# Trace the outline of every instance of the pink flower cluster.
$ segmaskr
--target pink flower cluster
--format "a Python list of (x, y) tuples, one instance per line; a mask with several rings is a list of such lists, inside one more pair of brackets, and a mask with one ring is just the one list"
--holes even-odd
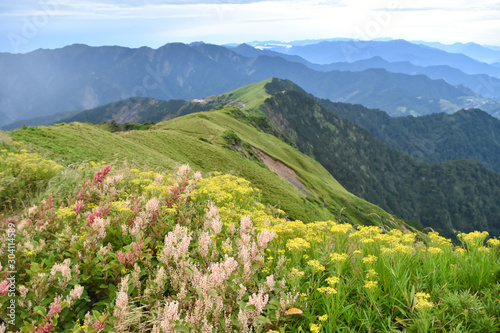
[(95, 173), (93, 179), (93, 183), (97, 184), (98, 183), (102, 183), (104, 179), (111, 170), (113, 168), (109, 165), (108, 165), (104, 167), (105, 168), (96, 172)]

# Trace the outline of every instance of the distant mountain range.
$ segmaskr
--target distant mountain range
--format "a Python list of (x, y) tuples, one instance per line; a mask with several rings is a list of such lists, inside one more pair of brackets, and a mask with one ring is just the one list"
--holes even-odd
[(451, 53), (460, 53), (477, 60), (483, 62), (490, 63), (500, 62), (500, 47), (496, 46), (485, 46), (474, 43), (464, 43), (444, 44), (437, 42), (412, 41), (412, 43), (425, 45), (445, 51)]
[[(275, 57), (281, 57), (289, 61), (301, 63), (312, 69), (319, 71), (330, 71), (334, 70), (343, 71), (361, 71), (372, 68), (381, 68), (394, 73), (400, 73), (412, 75), (422, 74), (427, 76), (432, 79), (443, 79), (448, 83), (452, 85), (462, 85), (480, 94), (484, 97), (500, 100), (500, 79), (484, 74), (467, 74), (460, 70), (446, 65), (426, 66), (428, 67), (414, 65), (408, 61), (388, 62), (378, 55), (372, 58), (360, 60), (352, 62), (338, 62), (321, 65), (310, 62), (299, 56), (280, 53), (266, 49), (258, 49), (246, 44), (241, 44), (230, 49), (237, 53), (249, 57), (256, 57), (260, 55), (265, 55)], [(480, 98), (475, 98), (476, 108), (481, 106), (479, 102)], [(487, 105), (483, 108), (498, 108), (498, 105)], [(482, 99), (485, 105), (489, 103), (487, 99)]]
[(118, 47), (91, 47), (78, 44), (55, 50), (39, 50), (25, 54), (0, 54), (0, 126), (26, 119), (47, 116), (62, 112), (87, 109), (131, 97), (149, 97), (162, 100), (179, 99), (192, 99), (219, 94), (272, 77), (292, 80), (314, 95), (334, 101), (357, 103), (387, 111), (391, 116), (408, 115), (423, 115), (442, 111), (453, 112), (465, 107), (479, 107), (496, 116), (499, 109), (497, 102), (486, 100), (468, 88), (454, 86), (442, 80), (433, 80), (423, 75), (411, 75), (389, 72), (383, 69), (368, 69), (355, 72), (347, 71), (321, 71), (312, 69), (297, 61), (297, 57), (284, 58), (265, 55), (247, 57), (221, 46), (199, 43), (191, 45), (172, 43), (157, 49), (143, 48), (133, 49)]
[(500, 70), (499, 68), (471, 58), (464, 54), (454, 53), (449, 53), (443, 50), (424, 45), (414, 44), (404, 40), (374, 41), (346, 40), (334, 40), (305, 45), (294, 45), (272, 44), (256, 42), (250, 43), (251, 46), (264, 49), (278, 52), (290, 55), (297, 55), (312, 63), (321, 64), (329, 64), (337, 62), (352, 62), (379, 56), (389, 62), (408, 61), (414, 65), (421, 66), (426, 66), (447, 65), (459, 69), (465, 73), (470, 74), (487, 74), (494, 77), (500, 78)]

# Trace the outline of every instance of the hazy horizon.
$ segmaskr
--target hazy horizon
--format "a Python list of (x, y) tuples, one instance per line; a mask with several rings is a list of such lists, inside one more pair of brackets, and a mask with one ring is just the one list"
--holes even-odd
[(222, 44), (272, 40), (285, 41), (328, 39), (335, 37), (368, 40), (384, 38), (426, 41), (448, 44), (473, 42), (482, 45), (499, 46), (500, 26), (500, 4), (487, 0), (477, 1), (471, 4), (466, 1), (422, 1), (417, 4), (401, 0), (373, 1), (368, 4), (360, 0), (350, 1), (335, 0), (297, 1), (293, 0), (276, 1), (241, 0), (237, 1), (195, 0), (161, 2), (157, 0), (145, 0), (138, 3), (120, 3), (115, 0), (90, 0), (84, 1), (52, 0), (44, 1), (20, 0), (14, 3), (0, 3), (0, 18), (2, 22), (0, 29), (0, 52), (25, 53), (41, 48), (52, 49), (78, 43), (92, 46), (115, 45), (134, 48), (144, 46), (156, 48), (171, 42), (191, 43), (197, 41), (214, 44)]

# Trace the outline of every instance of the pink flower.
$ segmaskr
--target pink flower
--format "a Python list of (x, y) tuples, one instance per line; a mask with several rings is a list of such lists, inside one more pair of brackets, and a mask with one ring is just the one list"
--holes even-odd
[(98, 333), (105, 329), (106, 325), (105, 323), (98, 321), (97, 321), (91, 326), (95, 329), (97, 329), (97, 333)]
[(78, 214), (79, 211), (84, 209), (85, 205), (84, 206), (84, 201), (82, 200), (77, 200), (75, 203), (75, 210)]
[(266, 283), (269, 288), (270, 291), (271, 289), (271, 292), (274, 288), (275, 284), (274, 277), (274, 275), (271, 275), (266, 277)]
[(111, 171), (112, 167), (110, 165), (106, 165), (103, 170), (100, 170), (94, 173), (93, 183), (102, 183), (102, 182), (108, 173)]
[(264, 248), (266, 248), (268, 243), (272, 240), (273, 240), (275, 236), (275, 232), (274, 231), (270, 231), (266, 229), (264, 229), (258, 234), (257, 239), (259, 247), (263, 249)]
[(188, 176), (191, 170), (188, 164), (185, 164), (180, 167), (177, 173), (179, 177), (184, 177)]
[(156, 198), (153, 198), (149, 200), (146, 205), (146, 210), (149, 212), (154, 212), (158, 211), (160, 201)]
[(54, 327), (52, 323), (49, 323), (44, 326), (41, 326), (37, 328), (36, 332), (39, 333), (45, 333), (49, 332), (54, 329)]
[(61, 302), (56, 298), (53, 303), (52, 302), (49, 308), (49, 312), (46, 317), (47, 320), (49, 320), (55, 316), (55, 315), (60, 313), (62, 309), (61, 306)]
[(260, 314), (263, 310), (268, 301), (269, 297), (267, 294), (265, 295), (261, 292), (257, 293), (259, 294), (252, 294), (249, 298), (248, 305), (254, 305), (256, 308), (257, 313)]
[(126, 261), (125, 253), (122, 251), (120, 250), (115, 253), (116, 257), (121, 264), (124, 264)]
[(250, 217), (250, 216), (246, 215), (248, 216), (244, 216), (241, 218), (240, 227), (240, 234), (248, 233), (252, 231), (253, 227)]
[(74, 300), (80, 298), (84, 290), (84, 287), (79, 285), (76, 285), (73, 290), (70, 291), (70, 297)]
[(200, 181), (202, 178), (202, 176), (200, 172), (198, 171), (194, 173), (194, 178), (196, 182)]
[(6, 295), (8, 291), (11, 283), (6, 280), (5, 280), (0, 283), (0, 296)]

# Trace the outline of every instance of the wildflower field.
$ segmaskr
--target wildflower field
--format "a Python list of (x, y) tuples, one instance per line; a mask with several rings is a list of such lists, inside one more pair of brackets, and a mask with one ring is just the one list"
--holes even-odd
[[(20, 209), (21, 214), (3, 217), (0, 251), (0, 332), (398, 332), (498, 332), (500, 328), (500, 240), (489, 237), (486, 232), (458, 233), (459, 245), (434, 233), (414, 233), (407, 230), (324, 221), (308, 223), (287, 219), (286, 212), (261, 202), (260, 191), (245, 179), (229, 174), (195, 172), (187, 164), (170, 173), (125, 168), (104, 163), (91, 163), (66, 167), (19, 149), (4, 149), (0, 156), (1, 187), (0, 196), (3, 206)], [(53, 182), (57, 190), (48, 194), (42, 190)], [(22, 209), (28, 202), (37, 202)]]

